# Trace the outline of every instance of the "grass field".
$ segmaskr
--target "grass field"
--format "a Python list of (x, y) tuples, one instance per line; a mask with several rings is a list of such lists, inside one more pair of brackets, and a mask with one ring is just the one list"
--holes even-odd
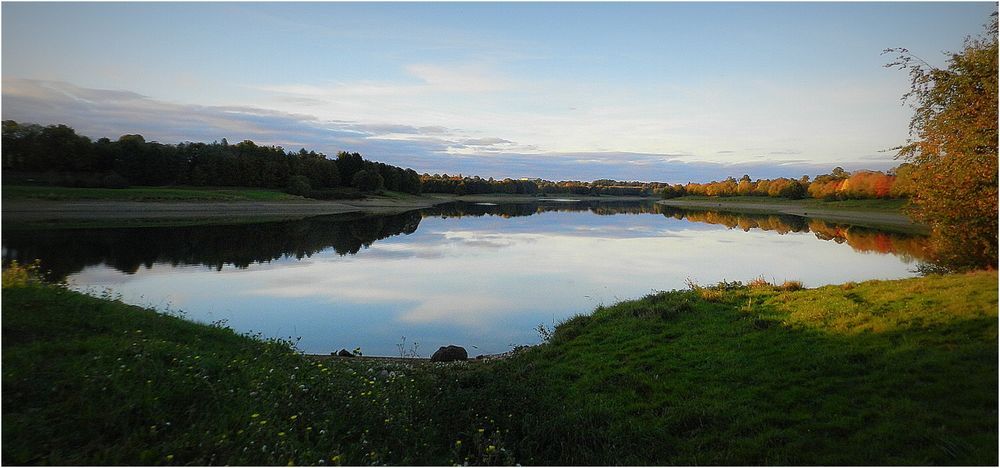
[(31, 282), (8, 269), (3, 288), (3, 464), (555, 464), (559, 465), (664, 464), (916, 464), (997, 465), (997, 273), (992, 272), (861, 283), (802, 290), (792, 283), (777, 287), (758, 281), (745, 285), (732, 283), (664, 293), (595, 310), (559, 325), (547, 344), (520, 351), (510, 358), (490, 362), (447, 364), (315, 360), (296, 352), (291, 343), (240, 336), (225, 328), (195, 324), (152, 311)]
[(302, 197), (287, 194), (278, 190), (227, 187), (221, 188), (199, 187), (140, 187), (117, 189), (95, 188), (79, 188), (44, 186), (20, 186), (4, 185), (1, 190), (3, 199), (8, 200), (29, 199), (66, 201), (71, 200), (147, 201), (272, 201), (303, 200)]

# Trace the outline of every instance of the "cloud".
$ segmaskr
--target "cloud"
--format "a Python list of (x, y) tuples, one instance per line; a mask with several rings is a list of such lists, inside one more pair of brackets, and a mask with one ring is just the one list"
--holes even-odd
[[(123, 134), (136, 133), (144, 135), (147, 140), (174, 143), (185, 141), (252, 140), (259, 144), (281, 146), (289, 150), (301, 148), (313, 149), (331, 155), (343, 150), (360, 152), (367, 158), (414, 169), (420, 173), (458, 173), (499, 178), (537, 177), (552, 180), (588, 180), (603, 179), (661, 181), (674, 183), (710, 181), (747, 173), (756, 178), (790, 177), (826, 173), (837, 164), (848, 170), (867, 169), (888, 169), (898, 164), (888, 156), (867, 155), (856, 160), (834, 163), (814, 163), (804, 159), (772, 159), (774, 155), (747, 161), (713, 162), (698, 161), (703, 156), (691, 151), (635, 152), (611, 151), (545, 151), (537, 145), (516, 142), (511, 139), (440, 125), (410, 125), (405, 123), (328, 118), (305, 112), (291, 112), (251, 106), (207, 106), (164, 101), (126, 90), (109, 90), (85, 88), (63, 82), (5, 78), (3, 82), (3, 118), (46, 125), (63, 123), (92, 138), (108, 137), (114, 139)], [(772, 150), (793, 155), (798, 150)], [(762, 147), (757, 154), (766, 154), (768, 149)]]
[(463, 132), (440, 126), (415, 126), (391, 123), (378, 123), (321, 119), (311, 114), (286, 112), (252, 106), (206, 106), (166, 102), (129, 91), (84, 88), (63, 82), (4, 78), (3, 83), (3, 118), (43, 124), (64, 123), (73, 127), (80, 133), (94, 138), (107, 137), (114, 139), (125, 133), (138, 133), (150, 140), (172, 143), (187, 141), (214, 141), (224, 138), (234, 141), (251, 139), (260, 144), (276, 145), (291, 149), (305, 147), (333, 154), (341, 150), (359, 151), (371, 158), (389, 157), (391, 162), (403, 164), (407, 156), (444, 154), (451, 149), (475, 145), (484, 147), (502, 144), (511, 144), (509, 140), (496, 137), (471, 138)]
[(477, 139), (470, 139), (462, 140), (461, 144), (468, 146), (486, 146), (507, 145), (514, 143), (506, 139), (498, 138), (479, 138)]
[(484, 66), (469, 65), (457, 66), (445, 66), (426, 64), (414, 64), (405, 67), (406, 71), (423, 82), (426, 86), (425, 90), (432, 91), (454, 93), (477, 93), (502, 91), (511, 88), (512, 83), (504, 79), (497, 73)]

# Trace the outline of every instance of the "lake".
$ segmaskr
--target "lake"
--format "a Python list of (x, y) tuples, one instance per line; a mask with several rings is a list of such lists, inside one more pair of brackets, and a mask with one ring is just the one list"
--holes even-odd
[(27, 263), (38, 257), (55, 278), (64, 278), (77, 290), (120, 296), (125, 302), (152, 307), (204, 323), (222, 323), (239, 332), (297, 340), (299, 350), (316, 354), (359, 347), (365, 355), (398, 356), (401, 351), (426, 356), (447, 343), (467, 347), (471, 356), (509, 351), (512, 346), (539, 343), (538, 324), (550, 327), (575, 314), (661, 290), (685, 288), (689, 280), (706, 286), (723, 280), (748, 281), (760, 276), (771, 282), (798, 280), (810, 287), (854, 281), (911, 277), (922, 255), (925, 240), (922, 236), (787, 215), (752, 215), (678, 209), (647, 202), (582, 202), (552, 200), (517, 204), (455, 203), (396, 215), (376, 216), (357, 214), (315, 217), (291, 221), (208, 226), (55, 229), (15, 229), (3, 226), (3, 257)]

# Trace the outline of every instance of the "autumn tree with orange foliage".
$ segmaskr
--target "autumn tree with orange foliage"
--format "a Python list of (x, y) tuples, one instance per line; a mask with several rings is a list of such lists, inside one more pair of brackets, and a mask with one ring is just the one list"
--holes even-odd
[(885, 66), (909, 71), (912, 89), (903, 96), (904, 100), (913, 102), (914, 112), (910, 125), (910, 140), (899, 148), (899, 156), (913, 163), (912, 174), (914, 181), (911, 198), (916, 207), (915, 215), (931, 226), (939, 265), (952, 270), (963, 270), (987, 267), (996, 269), (998, 250), (998, 37), (997, 13), (994, 13), (984, 35), (977, 38), (967, 38), (962, 52), (951, 53), (946, 69), (935, 68), (904, 49), (887, 49), (887, 53), (897, 53), (897, 59)]

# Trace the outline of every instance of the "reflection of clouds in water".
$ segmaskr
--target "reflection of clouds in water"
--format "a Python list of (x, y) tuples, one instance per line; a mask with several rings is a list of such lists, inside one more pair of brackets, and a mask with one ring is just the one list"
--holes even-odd
[(441, 258), (445, 256), (444, 252), (434, 246), (427, 246), (399, 243), (388, 243), (374, 244), (371, 248), (364, 252), (364, 257), (370, 259), (398, 260), (402, 260), (418, 258), (423, 259), (432, 259)]
[(444, 295), (426, 298), (417, 306), (405, 311), (397, 317), (397, 320), (406, 323), (435, 323), (458, 324), (475, 328), (484, 326), (509, 313), (508, 308), (510, 304), (509, 299), (503, 298), (460, 295)]
[[(563, 214), (506, 220), (479, 218), (433, 220), (413, 235), (381, 240), (357, 255), (340, 256), (330, 248), (302, 260), (284, 259), (247, 268), (224, 267), (220, 273), (202, 266), (176, 267), (160, 263), (129, 276), (106, 267), (88, 268), (75, 277), (79, 283), (116, 286), (132, 297), (162, 298), (204, 320), (230, 313), (241, 329), (294, 330), (321, 353), (333, 334), (368, 349), (377, 345), (370, 340), (396, 339), (402, 333), (412, 340), (430, 344), (433, 340), (482, 343), (552, 321), (591, 311), (596, 304), (639, 297), (656, 290), (684, 288), (687, 277), (705, 285), (724, 280), (746, 281), (762, 274), (769, 278), (780, 272), (776, 281), (799, 280), (811, 286), (872, 278), (894, 278), (912, 276), (897, 258), (860, 254), (833, 242), (819, 241), (811, 234), (778, 235), (761, 229), (745, 232), (712, 225), (707, 230), (686, 221), (673, 221), (651, 216), (603, 217), (586, 214), (593, 224)], [(498, 346), (482, 352), (503, 352), (505, 343)]]
[(480, 231), (447, 231), (439, 233), (448, 242), (466, 247), (489, 249), (499, 249), (519, 244), (529, 243), (537, 241), (541, 236), (536, 234), (528, 234), (524, 233), (516, 234), (501, 233)]

